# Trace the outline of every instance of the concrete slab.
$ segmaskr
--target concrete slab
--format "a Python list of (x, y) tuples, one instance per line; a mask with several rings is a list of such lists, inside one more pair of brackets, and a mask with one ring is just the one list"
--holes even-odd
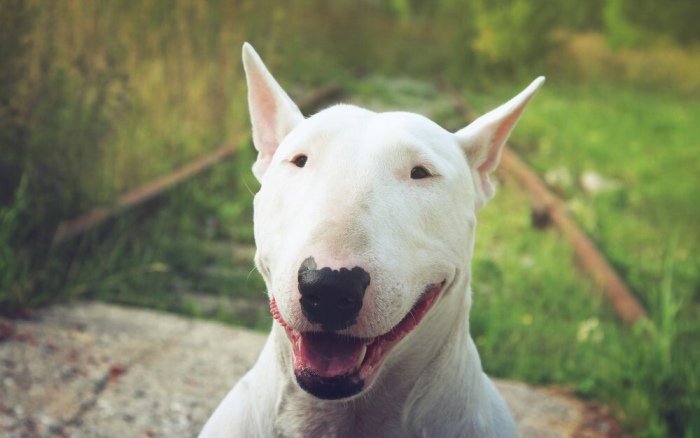
[[(166, 437), (195, 436), (219, 401), (254, 362), (264, 342), (265, 335), (219, 324), (150, 311), (97, 303), (47, 308), (28, 321), (0, 320), (0, 435), (10, 437), (79, 436), (102, 437)], [(511, 406), (523, 437), (598, 437), (621, 436), (622, 431), (603, 409), (576, 399), (560, 389), (537, 389), (521, 383), (500, 381), (496, 383)]]

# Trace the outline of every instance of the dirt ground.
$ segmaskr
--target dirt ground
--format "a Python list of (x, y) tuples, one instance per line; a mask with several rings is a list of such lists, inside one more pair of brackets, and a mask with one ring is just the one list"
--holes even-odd
[[(254, 362), (266, 337), (262, 334), (218, 324), (150, 311), (97, 303), (86, 303), (78, 305), (48, 308), (25, 320), (0, 320), (0, 434), (4, 437), (77, 437), (188, 437), (195, 436), (217, 404), (240, 377)], [(604, 408), (578, 400), (566, 391), (558, 388), (534, 388), (518, 382), (497, 381), (497, 385), (510, 405), (522, 437), (603, 437), (624, 436), (621, 429), (608, 415)]]

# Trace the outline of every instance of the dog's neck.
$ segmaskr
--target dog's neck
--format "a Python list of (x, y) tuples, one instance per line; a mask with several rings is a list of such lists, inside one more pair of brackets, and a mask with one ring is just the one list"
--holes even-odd
[[(276, 350), (280, 358), (280, 372), (283, 377), (277, 404), (276, 432), (283, 436), (393, 436), (403, 436), (414, 429), (411, 425), (419, 425), (423, 428), (428, 424), (435, 423), (435, 430), (440, 430), (442, 419), (449, 418), (449, 413), (431, 411), (436, 406), (464, 406), (464, 384), (473, 387), (472, 392), (479, 393), (483, 382), (480, 361), (470, 336), (468, 322), (469, 292), (468, 277), (454, 283), (435, 306), (447, 306), (444, 310), (427, 316), (416, 329), (391, 354), (376, 381), (366, 394), (349, 401), (322, 401), (306, 393), (297, 386), (291, 373), (291, 349), (282, 329), (275, 326), (272, 336), (276, 338)], [(443, 403), (448, 398), (454, 398), (454, 403)]]

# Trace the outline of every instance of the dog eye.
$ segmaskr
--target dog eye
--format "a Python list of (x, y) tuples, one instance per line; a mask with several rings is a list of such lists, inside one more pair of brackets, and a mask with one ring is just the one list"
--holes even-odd
[(304, 167), (307, 161), (307, 156), (303, 154), (299, 154), (301, 155), (296, 156), (292, 161), (297, 167), (302, 168)]
[(431, 176), (430, 172), (424, 167), (422, 166), (417, 166), (412, 168), (410, 175), (411, 179), (421, 179), (426, 178)]

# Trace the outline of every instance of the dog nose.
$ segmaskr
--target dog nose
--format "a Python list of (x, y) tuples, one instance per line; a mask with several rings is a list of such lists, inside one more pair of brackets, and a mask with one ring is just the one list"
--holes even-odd
[(301, 297), (300, 302), (303, 314), (310, 322), (319, 323), (324, 330), (331, 331), (340, 330), (350, 326), (355, 323), (363, 303), (364, 294), (370, 282), (370, 274), (358, 266), (351, 269), (343, 268), (336, 270), (326, 267), (317, 269), (314, 257), (308, 257), (301, 265), (298, 272), (298, 280)]

